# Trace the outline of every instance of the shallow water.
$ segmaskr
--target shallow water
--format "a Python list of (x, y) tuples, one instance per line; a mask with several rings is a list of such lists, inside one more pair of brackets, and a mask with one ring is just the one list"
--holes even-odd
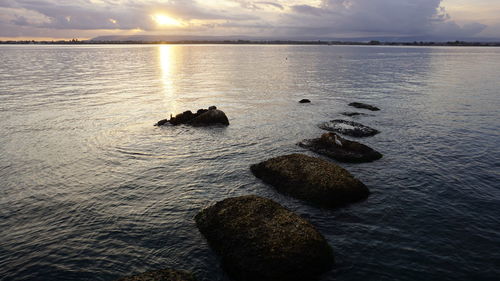
[[(199, 280), (227, 280), (217, 258), (195, 226), (193, 217), (202, 208), (227, 197), (255, 194), (273, 199), (310, 220), (325, 236), (335, 251), (337, 266), (320, 280), (492, 280), (500, 275), (500, 223), (500, 129), (500, 48), (305, 46), (261, 46), (197, 45), (155, 46), (0, 46), (0, 280), (110, 280), (125, 275), (167, 267), (192, 270)], [(384, 154), (384, 158), (374, 163), (341, 164), (369, 187), (373, 194), (364, 202), (335, 210), (319, 209), (278, 193), (254, 177), (249, 170), (249, 165), (282, 154), (298, 152), (314, 155), (295, 145), (299, 140), (317, 137), (323, 132), (316, 125), (332, 119), (352, 120), (380, 130), (381, 134), (360, 140)], [(156, 121), (187, 109), (195, 110), (215, 104), (227, 113), (232, 124), (226, 128), (153, 127)], [(354, 100), (379, 106), (382, 111), (372, 112), (346, 106)], [(339, 114), (346, 111), (367, 112), (370, 116), (346, 117)], [(312, 104), (298, 104), (301, 98), (311, 98)]]

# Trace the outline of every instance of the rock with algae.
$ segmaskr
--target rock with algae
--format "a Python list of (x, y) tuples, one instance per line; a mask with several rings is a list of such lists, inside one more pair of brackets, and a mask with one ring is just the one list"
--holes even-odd
[(195, 219), (200, 232), (204, 235), (215, 252), (220, 256), (225, 270), (232, 279), (242, 281), (293, 281), (314, 280), (323, 273), (331, 269), (334, 259), (332, 250), (323, 236), (309, 222), (275, 202), (266, 198), (250, 195), (223, 200), (197, 214)]
[(367, 146), (358, 142), (347, 140), (334, 133), (331, 132), (323, 134), (320, 138), (304, 140), (298, 143), (298, 145), (320, 154), (324, 155), (342, 162), (354, 163), (371, 162), (379, 159), (383, 157), (382, 154)]
[(331, 131), (354, 137), (366, 137), (373, 136), (381, 132), (377, 130), (372, 128), (356, 122), (343, 120), (331, 120), (331, 121), (320, 124), (319, 127), (324, 130)]
[(352, 176), (348, 171), (337, 165), (328, 161), (318, 158), (312, 157), (302, 154), (291, 154), (270, 159), (266, 161), (251, 166), (251, 170), (255, 176), (261, 179), (265, 182), (275, 187), (278, 191), (309, 202), (318, 205), (332, 208), (357, 202), (366, 199), (369, 195), (369, 190), (362, 182)]

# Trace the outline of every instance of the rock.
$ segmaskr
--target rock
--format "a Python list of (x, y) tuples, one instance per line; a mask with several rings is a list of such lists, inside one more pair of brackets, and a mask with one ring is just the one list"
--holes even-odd
[(382, 158), (382, 154), (363, 144), (345, 139), (333, 133), (326, 133), (317, 139), (305, 140), (299, 143), (298, 145), (320, 154), (325, 155), (342, 162), (356, 163), (371, 162)]
[(325, 160), (301, 154), (291, 154), (270, 159), (266, 161), (251, 166), (251, 170), (255, 176), (272, 185), (279, 191), (292, 196), (321, 206), (333, 208), (364, 200), (369, 196), (369, 190), (365, 185), (340, 166)]
[(204, 113), (189, 121), (188, 124), (195, 126), (206, 126), (216, 124), (229, 125), (229, 121), (227, 117), (223, 111), (216, 109), (211, 109)]
[(351, 117), (358, 116), (369, 116), (369, 114), (362, 113), (356, 112), (342, 112), (341, 114), (345, 116)]
[(303, 99), (298, 102), (300, 103), (310, 103), (312, 102), (308, 99)]
[(210, 246), (222, 259), (222, 263), (227, 273), (233, 280), (246, 281), (295, 281), (314, 280), (333, 266), (334, 259), (332, 250), (323, 236), (309, 222), (275, 202), (265, 198), (252, 195), (226, 199), (198, 213), (195, 218), (196, 223), (200, 231), (206, 238)]
[(117, 281), (197, 281), (192, 274), (188, 272), (169, 269), (162, 269), (164, 270), (151, 271), (133, 276), (125, 277), (115, 280)]
[(206, 126), (219, 124), (224, 125), (229, 125), (229, 121), (227, 117), (223, 111), (219, 110), (214, 106), (210, 106), (209, 109), (199, 109), (195, 114), (190, 111), (186, 111), (182, 113), (168, 119), (164, 119), (157, 122), (154, 126), (161, 126), (169, 123), (175, 126), (178, 125), (184, 124), (196, 126)]
[(348, 105), (357, 108), (367, 109), (373, 111), (379, 111), (380, 109), (374, 106), (363, 103), (355, 102), (351, 103)]
[(381, 132), (377, 130), (369, 127), (356, 122), (343, 120), (333, 120), (319, 125), (320, 128), (324, 130), (337, 132), (346, 135), (354, 137), (367, 137), (375, 135)]

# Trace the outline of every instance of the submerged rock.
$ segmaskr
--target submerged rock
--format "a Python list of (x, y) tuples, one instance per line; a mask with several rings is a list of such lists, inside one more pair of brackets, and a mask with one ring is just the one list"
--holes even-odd
[(164, 270), (151, 271), (133, 276), (125, 277), (115, 280), (117, 281), (197, 281), (192, 274), (188, 272), (169, 269), (162, 269)]
[(381, 132), (377, 130), (369, 127), (356, 122), (343, 120), (333, 120), (319, 125), (320, 129), (337, 132), (342, 134), (354, 137), (367, 137), (375, 135)]
[(345, 116), (351, 117), (358, 116), (369, 116), (369, 114), (362, 113), (356, 112), (342, 112), (341, 114)]
[(235, 280), (248, 281), (293, 281), (314, 280), (333, 266), (334, 259), (332, 250), (323, 236), (309, 222), (275, 202), (268, 199), (252, 195), (226, 199), (198, 213), (195, 218), (196, 223), (200, 231), (206, 238), (213, 249), (222, 259), (223, 266), (230, 277)]
[(320, 138), (301, 141), (298, 145), (320, 154), (325, 155), (342, 162), (356, 163), (367, 162), (371, 162), (382, 158), (382, 154), (363, 144), (345, 139), (333, 133), (325, 133)]
[(298, 102), (300, 103), (310, 103), (312, 102), (308, 99), (303, 99)]
[(336, 207), (360, 201), (366, 199), (369, 194), (369, 190), (362, 182), (355, 178), (346, 170), (335, 164), (325, 160), (301, 154), (291, 154), (270, 159), (266, 161), (251, 166), (251, 170), (255, 176), (275, 187), (278, 191), (315, 204), (327, 207)]
[(373, 111), (377, 111), (381, 110), (379, 108), (368, 104), (356, 102), (352, 102), (354, 103), (350, 103), (349, 106), (351, 106), (357, 108), (367, 109)]
[(212, 106), (207, 109), (199, 109), (195, 114), (190, 111), (186, 111), (182, 113), (168, 119), (161, 120), (154, 125), (157, 126), (161, 126), (169, 123), (175, 126), (183, 124), (195, 126), (206, 126), (219, 124), (222, 125), (229, 125), (229, 121), (226, 115), (223, 111), (219, 110), (214, 106)]

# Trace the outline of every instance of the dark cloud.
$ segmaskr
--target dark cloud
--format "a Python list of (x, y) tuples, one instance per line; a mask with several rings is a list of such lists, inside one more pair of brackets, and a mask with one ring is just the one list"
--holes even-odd
[(482, 31), (486, 26), (476, 23), (461, 27), (454, 23), (441, 5), (442, 0), (323, 0), (320, 7), (314, 7), (306, 5), (300, 5), (291, 7), (295, 14), (289, 15), (288, 24), (297, 26), (297, 30), (306, 31), (310, 34), (321, 36), (334, 36), (339, 33), (352, 33), (368, 35), (419, 36), (435, 36), (448, 30), (456, 36), (472, 36)]

